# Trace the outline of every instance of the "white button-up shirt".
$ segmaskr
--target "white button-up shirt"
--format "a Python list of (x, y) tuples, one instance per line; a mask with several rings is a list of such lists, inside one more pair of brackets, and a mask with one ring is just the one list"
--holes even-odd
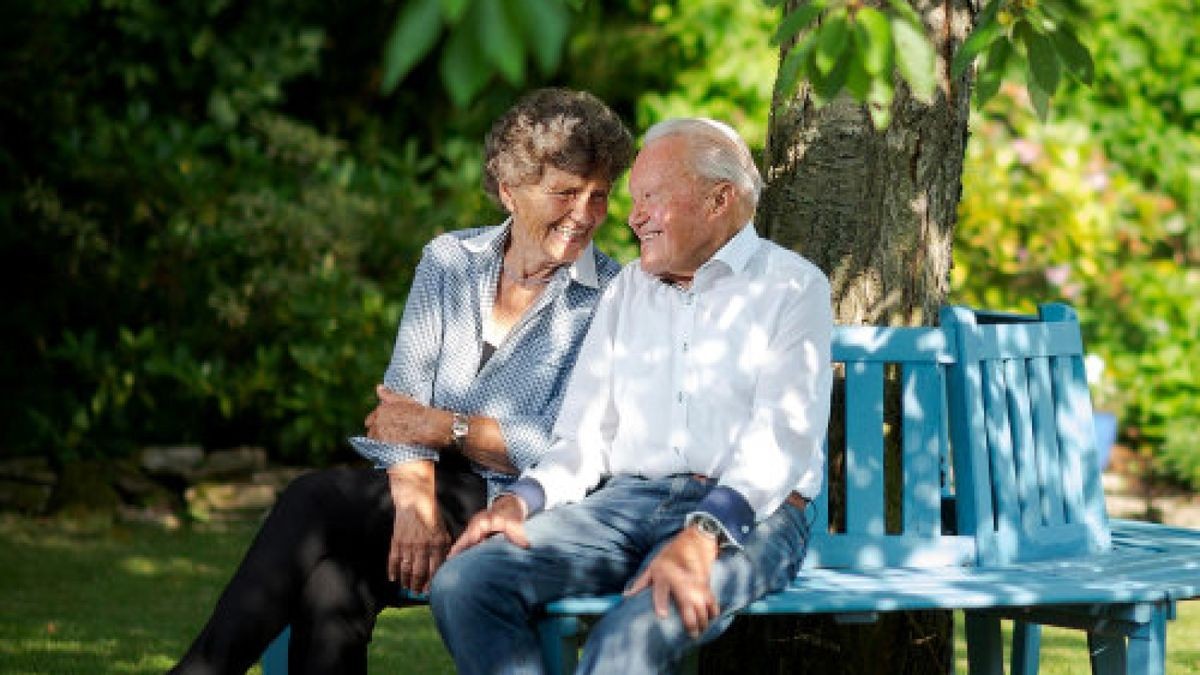
[(831, 385), (830, 344), (833, 323), (829, 284), (824, 274), (806, 259), (758, 236), (748, 224), (695, 273), (690, 289), (681, 289), (644, 272), (637, 261), (627, 265), (605, 292), (579, 356), (554, 429), (555, 441), (545, 458), (523, 475), (536, 481), (544, 494), (546, 508), (580, 499), (606, 475), (625, 474), (653, 478), (682, 473), (703, 473), (742, 497), (758, 522), (771, 514), (793, 489), (811, 499), (821, 488)]

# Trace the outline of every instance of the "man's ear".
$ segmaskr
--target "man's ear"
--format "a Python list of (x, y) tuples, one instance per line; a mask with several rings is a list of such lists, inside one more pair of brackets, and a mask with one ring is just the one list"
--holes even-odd
[(712, 214), (717, 215), (726, 212), (734, 205), (736, 198), (734, 187), (732, 183), (727, 181), (722, 181), (716, 185), (711, 195), (712, 203)]

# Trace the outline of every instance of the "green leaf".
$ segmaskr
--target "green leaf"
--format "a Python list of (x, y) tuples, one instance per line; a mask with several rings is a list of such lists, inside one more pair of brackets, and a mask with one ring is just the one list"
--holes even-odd
[(907, 21), (893, 18), (891, 22), (893, 37), (895, 41), (897, 66), (905, 80), (909, 83), (915, 97), (928, 104), (932, 102), (935, 85), (935, 56), (933, 48), (924, 34)]
[(867, 102), (867, 110), (876, 129), (880, 131), (889, 125), (891, 117), (891, 105), (894, 94), (894, 86), (890, 77), (877, 77), (872, 80)]
[(891, 26), (886, 16), (881, 12), (869, 7), (859, 10), (855, 16), (856, 26), (855, 38), (859, 45), (859, 51), (862, 56), (862, 63), (866, 72), (872, 75), (886, 74), (890, 77), (888, 67), (892, 59), (893, 45)]
[[(810, 71), (810, 80), (813, 86), (813, 91), (818, 100), (818, 105), (822, 105), (832, 99), (840, 92), (847, 81), (855, 53), (851, 50), (843, 49), (837, 61), (827, 73), (822, 73), (818, 67)], [(813, 56), (818, 57), (819, 53)]]
[(829, 15), (818, 31), (820, 37), (815, 54), (815, 62), (818, 69), (822, 74), (828, 75), (840, 59), (847, 46), (849, 39), (849, 27), (846, 10), (842, 9)]
[(510, 84), (518, 86), (524, 83), (525, 75), (525, 61), (524, 46), (506, 10), (503, 0), (477, 0), (479, 12), (472, 15), (478, 18), (475, 24), (476, 34), (481, 44), (483, 54), (491, 64)]
[(458, 22), (462, 16), (469, 3), (469, 0), (440, 0), (443, 16), (447, 22), (453, 24)]
[(845, 87), (858, 102), (866, 102), (874, 76), (867, 71), (864, 61), (864, 55), (861, 50), (852, 49), (847, 50), (848, 58), (847, 73), (845, 81)]
[(975, 28), (955, 54), (952, 62), (951, 74), (954, 79), (960, 77), (969, 65), (975, 60), (976, 56), (989, 47), (997, 38), (1001, 37), (1003, 28), (998, 22), (994, 21), (986, 24), (981, 24)]
[(977, 106), (981, 107), (997, 93), (1004, 77), (1008, 60), (1012, 52), (1011, 44), (1007, 38), (1001, 38), (993, 43), (986, 56), (984, 66), (978, 71), (975, 90), (975, 102)]
[(915, 29), (923, 30), (923, 23), (919, 15), (906, 0), (889, 0), (889, 3), (895, 13)]
[(460, 107), (465, 107), (478, 93), (488, 81), (493, 72), (480, 48), (474, 32), (460, 25), (458, 29), (453, 31), (442, 53), (439, 69), (442, 80), (454, 103)]
[(785, 96), (794, 90), (802, 70), (805, 66), (816, 43), (816, 33), (809, 33), (799, 42), (790, 49), (780, 65), (776, 83), (776, 90)]
[(1018, 28), (1029, 27), (1016, 34), (1025, 44), (1029, 68), (1029, 73), (1033, 81), (1047, 94), (1051, 94), (1056, 90), (1060, 78), (1061, 66), (1051, 41), (1048, 36), (1034, 29), (1029, 22), (1023, 21), (1018, 23)]
[(384, 93), (391, 93), (399, 83), (421, 59), (427, 55), (436, 42), (442, 31), (441, 12), (439, 0), (414, 0), (404, 6), (385, 45), (381, 83), (381, 88)]
[(543, 75), (552, 74), (559, 65), (569, 31), (570, 17), (566, 7), (561, 0), (507, 0), (509, 14), (513, 19), (523, 37), (525, 44), (529, 45)]
[(1036, 82), (1027, 81), (1027, 90), (1034, 109), (1040, 121), (1043, 123), (1047, 122), (1049, 115), (1049, 104), (1050, 94), (1040, 87)]
[(1195, 86), (1184, 89), (1180, 93), (1179, 98), (1182, 109), (1186, 112), (1193, 115), (1200, 112), (1200, 86)]
[(1078, 39), (1074, 33), (1069, 27), (1060, 24), (1051, 36), (1055, 49), (1070, 74), (1082, 83), (1090, 85), (1094, 78), (1094, 63), (1090, 52)]
[(792, 38), (802, 30), (808, 27), (824, 8), (825, 4), (824, 0), (814, 0), (787, 14), (772, 37), (770, 43), (775, 46), (781, 45), (787, 40)]

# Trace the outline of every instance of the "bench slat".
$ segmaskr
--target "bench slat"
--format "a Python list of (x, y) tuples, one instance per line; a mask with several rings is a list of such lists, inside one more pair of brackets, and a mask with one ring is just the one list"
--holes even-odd
[(1037, 454), (1037, 475), (1042, 494), (1042, 517), (1047, 524), (1055, 525), (1067, 522), (1064, 507), (1064, 498), (1061, 484), (1057, 476), (1061, 466), (1057, 436), (1055, 432), (1050, 365), (1048, 359), (1030, 359), (1028, 367), (1032, 417), (1031, 422)]
[(884, 414), (883, 398), (884, 392), (883, 363), (850, 363), (846, 369), (846, 419), (854, 422), (846, 425), (846, 533), (851, 534), (864, 534), (882, 536), (885, 532), (884, 473)]
[(942, 527), (941, 504), (941, 485), (942, 459), (946, 455), (944, 411), (940, 392), (944, 391), (944, 378), (938, 366), (929, 364), (908, 364), (903, 370), (902, 430), (903, 436), (903, 471), (907, 478), (904, 482), (902, 513), (905, 533), (909, 535), (940, 535)]

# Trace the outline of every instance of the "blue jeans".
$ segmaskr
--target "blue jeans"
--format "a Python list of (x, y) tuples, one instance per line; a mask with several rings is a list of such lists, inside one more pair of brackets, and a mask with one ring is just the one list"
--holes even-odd
[[(540, 673), (543, 667), (532, 617), (541, 605), (567, 596), (619, 593), (681, 528), (685, 517), (712, 487), (688, 475), (658, 479), (618, 476), (580, 502), (538, 513), (525, 524), (531, 547), (523, 550), (497, 535), (448, 561), (434, 576), (430, 601), (441, 635), (461, 674)], [(712, 569), (711, 584), (722, 613), (698, 639), (688, 635), (676, 612), (661, 620), (654, 612), (649, 591), (630, 597), (606, 614), (591, 630), (581, 658), (580, 672), (617, 673), (655, 673), (680, 660), (686, 651), (719, 636), (732, 621), (732, 614), (765, 594), (783, 587), (797, 574), (807, 547), (809, 525), (802, 510), (786, 503), (751, 532), (742, 549), (724, 548)]]

